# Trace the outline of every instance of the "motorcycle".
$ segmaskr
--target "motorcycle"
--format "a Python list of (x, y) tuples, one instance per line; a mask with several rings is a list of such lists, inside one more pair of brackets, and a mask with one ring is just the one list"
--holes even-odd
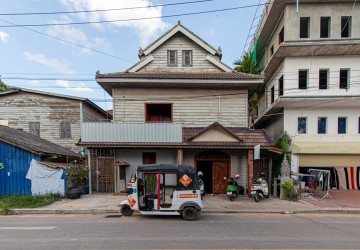
[(199, 171), (198, 174), (198, 180), (199, 186), (201, 193), (202, 197), (205, 196), (205, 187), (203, 179), (203, 175), (202, 171)]
[(255, 202), (259, 202), (261, 199), (265, 198), (269, 198), (268, 188), (268, 184), (265, 179), (266, 175), (263, 171), (261, 174), (261, 177), (258, 179), (253, 181), (253, 183), (251, 187), (251, 194), (253, 197)]
[(238, 197), (239, 191), (239, 186), (237, 182), (240, 176), (238, 175), (233, 176), (235, 177), (230, 177), (229, 181), (225, 176), (224, 179), (225, 180), (229, 182), (229, 184), (226, 189), (228, 198), (232, 201), (237, 197)]

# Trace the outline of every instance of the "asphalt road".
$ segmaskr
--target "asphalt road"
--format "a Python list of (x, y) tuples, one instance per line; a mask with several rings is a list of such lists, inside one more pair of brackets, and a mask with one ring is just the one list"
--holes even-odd
[(0, 249), (187, 249), (206, 248), (210, 249), (241, 248), (259, 248), (264, 249), (269, 248), (322, 248), (343, 249), (347, 248), (360, 249), (360, 215), (328, 214), (324, 215), (318, 214), (202, 214), (198, 221), (192, 222), (185, 221), (180, 217), (163, 216), (157, 217), (135, 214), (130, 217), (107, 217), (100, 215), (33, 215), (11, 216), (0, 216)]

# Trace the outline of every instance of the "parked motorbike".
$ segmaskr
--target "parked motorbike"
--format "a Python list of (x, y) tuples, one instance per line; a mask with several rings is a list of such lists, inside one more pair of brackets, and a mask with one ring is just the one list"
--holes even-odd
[(205, 188), (203, 179), (203, 175), (202, 171), (199, 171), (198, 174), (198, 180), (199, 186), (201, 193), (202, 196), (205, 196)]
[(255, 202), (259, 202), (261, 199), (265, 198), (269, 198), (268, 188), (268, 184), (265, 179), (266, 175), (266, 173), (262, 172), (261, 175), (262, 176), (258, 179), (253, 181), (253, 183), (251, 187), (251, 194), (253, 197)]
[(225, 180), (229, 182), (229, 184), (226, 189), (228, 198), (232, 201), (237, 197), (238, 197), (239, 191), (239, 186), (237, 182), (240, 176), (238, 175), (233, 176), (235, 177), (230, 177), (229, 181), (225, 176), (224, 179)]

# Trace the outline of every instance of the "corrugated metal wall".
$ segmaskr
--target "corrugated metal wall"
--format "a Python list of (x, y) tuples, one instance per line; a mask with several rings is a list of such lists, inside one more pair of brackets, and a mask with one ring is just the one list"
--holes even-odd
[(21, 195), (31, 195), (31, 181), (25, 178), (30, 165), (31, 159), (41, 160), (41, 157), (22, 149), (0, 141), (0, 162), (4, 164), (4, 168), (0, 170), (0, 195), (8, 195), (12, 194)]
[(181, 124), (177, 123), (81, 123), (81, 138), (82, 142), (182, 142), (182, 128)]

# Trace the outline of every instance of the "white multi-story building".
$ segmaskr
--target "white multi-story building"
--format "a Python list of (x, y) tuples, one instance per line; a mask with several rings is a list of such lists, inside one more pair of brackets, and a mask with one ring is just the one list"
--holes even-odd
[[(259, 91), (260, 97), (255, 111), (254, 128), (265, 128), (274, 141), (278, 140), (286, 131), (291, 137), (291, 171), (304, 173), (310, 168), (317, 168), (333, 170), (332, 182), (349, 189), (360, 189), (360, 118), (360, 6), (352, 0), (302, 0), (297, 7), (296, 0), (271, 0), (265, 9), (252, 47), (253, 57), (265, 76), (264, 84)], [(339, 181), (335, 169), (344, 172), (345, 181)], [(352, 185), (350, 179), (354, 180)]]

